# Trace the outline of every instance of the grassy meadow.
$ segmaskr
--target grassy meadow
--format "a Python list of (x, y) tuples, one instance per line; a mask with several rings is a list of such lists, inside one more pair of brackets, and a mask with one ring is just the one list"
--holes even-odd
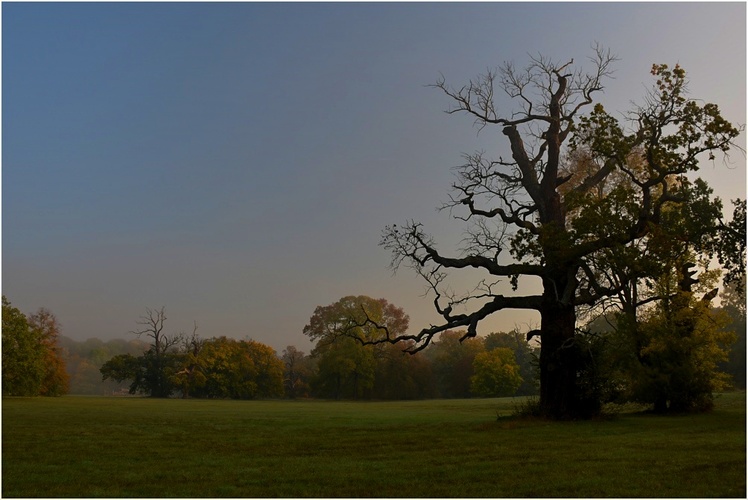
[(720, 395), (715, 411), (709, 414), (665, 417), (623, 412), (610, 419), (581, 422), (552, 422), (509, 418), (517, 399), (440, 400), (401, 402), (237, 401), (83, 397), (2, 399), (2, 496), (7, 497), (724, 497), (746, 497), (746, 393)]

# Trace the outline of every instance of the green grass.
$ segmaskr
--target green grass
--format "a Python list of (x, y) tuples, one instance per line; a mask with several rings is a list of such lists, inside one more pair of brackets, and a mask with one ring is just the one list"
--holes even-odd
[(720, 396), (714, 413), (672, 417), (624, 413), (610, 420), (564, 423), (496, 417), (511, 414), (515, 401), (502, 399), (359, 403), (333, 402), (166, 400), (82, 397), (2, 399), (2, 496), (10, 497), (538, 497), (746, 497), (745, 392)]

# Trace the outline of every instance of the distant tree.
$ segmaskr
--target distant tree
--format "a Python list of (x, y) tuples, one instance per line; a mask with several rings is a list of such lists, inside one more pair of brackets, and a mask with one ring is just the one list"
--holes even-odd
[(376, 353), (375, 359), (376, 363), (372, 395), (373, 399), (390, 400), (397, 400), (433, 398), (439, 396), (435, 378), (430, 361), (424, 356), (414, 356), (402, 351), (402, 346), (392, 345), (383, 345)]
[[(709, 159), (729, 151), (740, 131), (722, 117), (717, 105), (686, 98), (686, 72), (678, 66), (653, 65), (651, 73), (656, 81), (643, 103), (625, 115), (625, 124), (594, 101), (616, 57), (596, 46), (589, 72), (574, 69), (572, 60), (563, 64), (538, 55), (522, 70), (509, 63), (454, 89), (441, 80), (434, 85), (454, 103), (449, 113), (462, 113), (473, 119), (481, 129), (495, 127), (508, 141), (509, 154), (490, 157), (483, 152), (465, 155), (465, 164), (458, 168), (454, 195), (446, 207), (467, 224), (466, 246), (456, 258), (440, 250), (419, 222), (385, 228), (381, 244), (393, 253), (392, 268), (405, 264), (415, 270), (427, 283), (443, 321), (411, 335), (391, 335), (373, 342), (415, 341), (414, 350), (424, 349), (436, 335), (449, 329), (466, 328), (464, 338), (475, 337), (482, 320), (503, 309), (528, 309), (540, 312), (540, 409), (551, 418), (588, 418), (599, 412), (602, 403), (580, 385), (578, 374), (586, 369), (585, 340), (577, 328), (577, 309), (592, 306), (617, 293), (622, 285), (597, 269), (594, 262), (609, 249), (618, 250), (635, 247), (659, 225), (663, 205), (688, 203), (670, 184), (671, 179), (699, 169), (700, 158)], [(574, 188), (565, 192), (561, 189), (572, 177), (562, 169), (564, 154), (582, 149), (591, 161), (589, 172)], [(449, 272), (470, 268), (484, 271), (472, 293), (457, 296), (448, 285)], [(511, 283), (515, 292), (525, 277), (541, 281), (541, 294), (508, 294), (498, 286), (503, 280)], [(629, 178), (601, 200), (597, 189), (613, 175)], [(507, 95), (517, 103), (516, 109), (500, 112), (499, 96)], [(631, 168), (630, 155), (638, 155), (637, 168)]]
[(365, 296), (347, 296), (330, 305), (317, 307), (310, 319), (309, 324), (304, 327), (303, 333), (316, 343), (311, 355), (318, 359), (318, 370), (313, 382), (317, 393), (326, 397), (359, 399), (370, 395), (374, 384), (377, 351), (382, 351), (381, 346), (363, 345), (367, 342), (381, 338), (388, 331), (399, 335), (407, 329), (409, 319), (402, 309), (382, 299), (375, 299)]
[(197, 323), (195, 322), (192, 334), (188, 337), (184, 336), (182, 338), (183, 345), (180, 357), (180, 369), (173, 375), (172, 379), (175, 385), (181, 390), (183, 398), (188, 398), (192, 389), (202, 387), (206, 381), (205, 370), (203, 359), (200, 355), (205, 344), (206, 340), (199, 337), (197, 333)]
[(303, 352), (291, 345), (286, 347), (281, 356), (281, 360), (284, 364), (284, 386), (286, 396), (293, 399), (299, 397), (308, 397), (310, 393), (310, 381), (314, 373), (313, 361)]
[[(148, 350), (139, 357), (118, 356), (103, 365), (100, 370), (104, 380), (111, 379), (120, 382), (127, 380), (133, 380), (130, 389), (130, 393), (142, 393), (154, 397), (168, 397), (178, 389), (177, 385), (180, 381), (176, 375), (182, 364), (182, 357), (178, 352), (178, 344), (183, 341), (184, 334), (167, 335), (164, 330), (166, 318), (163, 306), (159, 311), (146, 308), (146, 314), (137, 321), (138, 329), (130, 332), (140, 337), (144, 336), (150, 340)], [(137, 360), (137, 367), (132, 366), (132, 359)]]
[(396, 336), (407, 330), (409, 319), (403, 310), (384, 299), (375, 299), (365, 296), (347, 296), (328, 306), (320, 306), (316, 308), (308, 323), (304, 328), (303, 333), (313, 341), (318, 341), (315, 349), (333, 343), (340, 337), (346, 337), (362, 340), (378, 339), (385, 334), (385, 329)]
[(485, 351), (484, 343), (482, 338), (465, 338), (465, 331), (453, 331), (449, 330), (441, 333), (438, 340), (432, 343), (424, 353), (431, 362), (433, 371), (436, 378), (438, 390), (441, 397), (452, 398), (467, 398), (471, 396), (471, 378), (474, 374), (474, 360), (477, 354)]
[(745, 297), (746, 244), (746, 200), (737, 199), (732, 201), (734, 208), (732, 220), (726, 223), (720, 219), (717, 236), (713, 241), (713, 249), (716, 253), (720, 263), (727, 271), (724, 280), (725, 285), (733, 285), (735, 292), (741, 297)]
[(740, 389), (746, 389), (746, 304), (744, 291), (745, 287), (745, 277), (739, 282), (730, 284), (726, 286), (721, 297), (722, 310), (728, 318), (728, 323), (725, 329), (735, 334), (736, 340), (732, 346), (727, 361), (721, 364), (719, 369), (731, 375), (733, 384)]
[[(119, 381), (131, 381), (129, 392), (152, 395), (158, 381), (158, 373), (164, 373), (167, 381), (168, 395), (181, 391), (183, 397), (249, 399), (279, 397), (283, 395), (283, 365), (273, 349), (263, 344), (250, 340), (237, 340), (223, 337), (200, 339), (194, 330), (191, 337), (180, 337), (184, 340), (182, 350), (170, 349), (157, 361), (153, 345), (140, 356), (125, 354), (114, 356), (101, 367), (103, 378)], [(158, 372), (157, 365), (162, 371)]]
[(173, 348), (182, 341), (182, 334), (168, 335), (164, 332), (166, 318), (163, 306), (158, 310), (146, 308), (146, 314), (137, 321), (138, 329), (130, 332), (140, 337), (144, 336), (152, 340), (149, 351), (143, 356), (145, 370), (144, 381), (147, 393), (152, 397), (169, 397), (175, 389), (172, 377), (178, 369), (178, 361), (174, 356)]
[(251, 340), (237, 340), (224, 337), (219, 337), (206, 340), (200, 351), (201, 371), (205, 378), (204, 383), (191, 389), (191, 393), (194, 397), (243, 399), (271, 398), (283, 396), (283, 364), (270, 347)]
[(35, 396), (39, 394), (46, 374), (44, 365), (45, 353), (40, 332), (29, 327), (26, 316), (13, 306), (3, 295), (2, 298), (2, 395), (23, 396)]
[(523, 381), (515, 394), (519, 395), (533, 395), (538, 393), (538, 385), (537, 359), (539, 352), (538, 346), (532, 347), (527, 339), (527, 335), (516, 329), (509, 332), (496, 332), (488, 334), (484, 338), (484, 345), (487, 352), (497, 348), (508, 348), (512, 350), (516, 361), (519, 367), (519, 373)]
[(125, 386), (111, 378), (102, 381), (101, 366), (116, 355), (126, 354), (139, 356), (149, 348), (149, 344), (136, 339), (114, 339), (107, 341), (103, 341), (97, 338), (92, 338), (82, 341), (78, 341), (61, 335), (60, 340), (67, 371), (70, 377), (70, 394), (99, 395), (109, 395), (120, 392), (124, 389), (129, 389), (129, 383)]
[(316, 395), (327, 398), (342, 399), (357, 399), (368, 398), (374, 385), (376, 362), (374, 355), (374, 349), (370, 346), (365, 346), (350, 337), (340, 337), (334, 342), (315, 352), (318, 358), (317, 365), (317, 372), (312, 381), (312, 386)]
[(65, 363), (59, 343), (60, 327), (58, 320), (52, 312), (45, 308), (41, 308), (36, 312), (28, 317), (29, 327), (40, 340), (44, 355), (43, 359), (44, 373), (40, 389), (40, 395), (47, 396), (59, 396), (69, 392), (69, 382), (70, 378), (67, 372)]
[(102, 365), (99, 370), (103, 380), (111, 379), (119, 383), (127, 381), (132, 381), (129, 390), (130, 394), (142, 393), (146, 394), (150, 394), (150, 387), (147, 381), (147, 376), (144, 356), (136, 357), (130, 354), (121, 354), (113, 357)]
[(284, 396), (283, 376), (284, 372), (284, 365), (273, 348), (265, 344), (252, 340), (244, 340), (240, 342), (244, 348), (246, 353), (252, 360), (258, 370), (257, 379), (257, 392), (254, 398), (275, 398)]
[(482, 397), (505, 397), (514, 395), (522, 383), (522, 378), (520, 374), (520, 368), (515, 359), (512, 349), (505, 347), (498, 347), (494, 349), (476, 354), (473, 363), (474, 374), (471, 378), (471, 391), (474, 395)]

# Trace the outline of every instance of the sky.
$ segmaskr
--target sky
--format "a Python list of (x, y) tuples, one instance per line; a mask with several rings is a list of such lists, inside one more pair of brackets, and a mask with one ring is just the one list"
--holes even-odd
[[(26, 314), (45, 306), (62, 323), (62, 334), (78, 340), (128, 338), (147, 308), (165, 308), (168, 332), (191, 332), (194, 321), (202, 337), (252, 338), (280, 351), (290, 344), (308, 352), (310, 344), (301, 332), (316, 308), (352, 294), (383, 298), (406, 310), (413, 332), (440, 321), (419, 277), (407, 268), (392, 273), (389, 253), (378, 244), (384, 227), (416, 219), (448, 250), (459, 241), (463, 226), (437, 207), (446, 202), (462, 153), (507, 148), (499, 129), (478, 131), (468, 117), (443, 113), (451, 103), (430, 85), (442, 76), (455, 86), (508, 60), (522, 67), (533, 54), (583, 64), (597, 41), (620, 58), (600, 100), (608, 110), (623, 113), (642, 99), (651, 82), (652, 63), (680, 64), (688, 71), (691, 96), (718, 104), (726, 118), (736, 124), (746, 124), (746, 3), (14, 3), (2, 2), (2, 293)], [(723, 200), (746, 197), (746, 155), (736, 151), (729, 160), (705, 164), (700, 173)], [(500, 311), (479, 329), (480, 334), (536, 326), (540, 317), (527, 311)], [(470, 281), (457, 278), (454, 288), (469, 287)], [(745, 148), (745, 133), (737, 141)]]

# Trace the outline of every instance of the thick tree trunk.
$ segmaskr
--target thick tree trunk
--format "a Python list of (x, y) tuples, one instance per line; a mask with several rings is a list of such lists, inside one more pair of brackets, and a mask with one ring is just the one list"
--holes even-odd
[(567, 283), (564, 277), (568, 275), (566, 271), (556, 274), (556, 280), (544, 279), (543, 303), (541, 309), (540, 397), (540, 408), (543, 414), (554, 419), (588, 419), (599, 413), (600, 403), (595, 394), (590, 394), (582, 386), (579, 375), (587, 369), (587, 360), (575, 336), (576, 330), (576, 314), (574, 306), (559, 299), (559, 290), (565, 290)]
[(556, 304), (546, 304), (542, 312), (541, 329), (540, 384), (540, 401), (541, 411), (547, 416), (557, 419), (571, 419), (580, 417), (579, 398), (576, 384), (577, 358), (575, 354), (574, 339), (576, 317), (573, 306), (562, 307)]
[[(577, 376), (584, 368), (584, 362), (575, 339), (576, 325), (576, 314), (573, 298), (576, 293), (576, 283), (569, 280), (574, 274), (571, 263), (566, 260), (561, 235), (565, 234), (565, 214), (555, 183), (542, 183), (545, 204), (541, 220), (545, 234), (541, 235), (548, 273), (543, 280), (543, 295), (541, 307), (540, 404), (543, 415), (556, 419), (567, 419), (588, 418), (597, 411), (597, 403), (582, 395)], [(549, 162), (544, 179), (551, 175), (555, 181), (559, 156), (555, 155), (553, 164)], [(549, 130), (549, 136), (555, 136), (551, 131), (559, 132), (554, 124)], [(555, 148), (550, 147), (549, 159)]]

